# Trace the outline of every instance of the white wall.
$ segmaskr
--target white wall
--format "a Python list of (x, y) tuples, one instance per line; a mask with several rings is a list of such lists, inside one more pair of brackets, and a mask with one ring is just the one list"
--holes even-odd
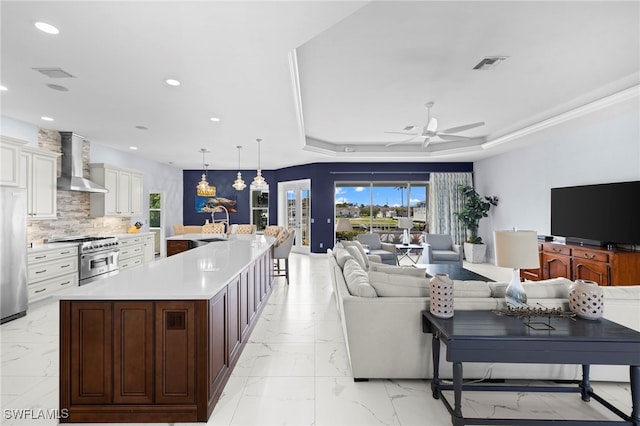
[(640, 124), (639, 97), (634, 98), (526, 137), (516, 143), (522, 147), (506, 153), (474, 163), (474, 180), (477, 191), (482, 195), (497, 195), (500, 199), (498, 207), (492, 207), (488, 217), (480, 221), (480, 235), (487, 244), (489, 261), (493, 260), (493, 231), (512, 228), (536, 230), (539, 234), (550, 235), (550, 188), (566, 186), (640, 180)]
[(4, 116), (0, 116), (0, 134), (17, 139), (28, 142), (28, 146), (38, 147), (38, 126), (11, 118)]

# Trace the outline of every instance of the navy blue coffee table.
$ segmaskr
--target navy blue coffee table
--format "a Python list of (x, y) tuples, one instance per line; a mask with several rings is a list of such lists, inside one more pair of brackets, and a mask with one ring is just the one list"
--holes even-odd
[[(500, 315), (491, 311), (456, 311), (452, 318), (442, 319), (435, 317), (428, 311), (423, 311), (423, 333), (433, 333), (432, 352), (434, 371), (432, 386), (433, 397), (441, 400), (451, 415), (453, 426), (472, 425), (524, 425), (535, 426), (561, 423), (572, 425), (617, 425), (622, 424), (640, 426), (640, 333), (605, 319), (589, 320), (578, 318), (548, 318), (539, 319), (550, 324), (554, 329), (532, 329), (525, 324), (525, 319), (514, 316)], [(622, 421), (537, 419), (506, 419), (464, 418), (461, 409), (461, 395), (462, 391), (579, 392), (584, 401), (594, 399), (620, 417)], [(582, 364), (583, 380), (576, 386), (522, 386), (491, 384), (463, 384), (463, 362), (570, 364)], [(627, 415), (595, 393), (591, 387), (589, 379), (589, 366), (593, 364), (616, 365), (629, 365), (632, 403), (632, 414)], [(453, 363), (453, 385), (443, 384), (439, 379), (440, 341), (446, 345), (446, 359)], [(443, 395), (444, 390), (453, 390), (454, 402), (453, 407)]]

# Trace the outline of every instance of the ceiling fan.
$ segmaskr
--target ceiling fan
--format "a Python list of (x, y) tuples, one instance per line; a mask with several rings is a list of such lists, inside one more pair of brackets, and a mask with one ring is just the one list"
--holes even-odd
[(424, 138), (422, 142), (422, 147), (426, 148), (435, 136), (444, 141), (458, 141), (471, 139), (471, 138), (455, 134), (461, 132), (485, 125), (484, 121), (458, 126), (440, 131), (437, 130), (437, 119), (431, 117), (431, 108), (435, 105), (433, 101), (425, 103), (428, 113), (428, 118), (427, 123), (421, 130), (419, 126), (411, 125), (407, 126), (400, 132), (394, 132), (390, 131), (384, 133), (411, 135), (412, 137), (406, 140), (395, 142), (387, 143), (386, 146), (390, 146), (407, 143), (420, 138)]

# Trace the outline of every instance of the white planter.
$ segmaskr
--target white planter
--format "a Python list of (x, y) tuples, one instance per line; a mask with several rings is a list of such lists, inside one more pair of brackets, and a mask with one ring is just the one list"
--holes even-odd
[(483, 263), (485, 259), (486, 248), (486, 244), (473, 244), (465, 242), (464, 245), (464, 255), (466, 260), (471, 263)]

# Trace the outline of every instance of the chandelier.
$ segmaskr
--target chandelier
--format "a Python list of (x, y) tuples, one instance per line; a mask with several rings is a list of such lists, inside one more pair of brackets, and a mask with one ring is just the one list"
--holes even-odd
[(262, 175), (260, 165), (260, 143), (262, 139), (257, 138), (259, 139), (256, 139), (258, 143), (258, 163), (257, 174), (254, 178), (252, 183), (252, 187), (259, 189), (261, 188), (265, 188), (268, 186), (267, 183)]
[(201, 177), (201, 180), (196, 187), (197, 191), (197, 196), (203, 196), (214, 197), (216, 194), (216, 186), (210, 185), (207, 181), (207, 168), (208, 164), (205, 164), (205, 155), (208, 151), (204, 148), (200, 149), (203, 155), (203, 173)]
[(240, 191), (246, 188), (246, 185), (242, 178), (240, 170), (240, 153), (242, 146), (237, 146), (238, 152), (238, 168), (237, 177), (233, 184), (232, 183), (233, 188), (239, 191)]

